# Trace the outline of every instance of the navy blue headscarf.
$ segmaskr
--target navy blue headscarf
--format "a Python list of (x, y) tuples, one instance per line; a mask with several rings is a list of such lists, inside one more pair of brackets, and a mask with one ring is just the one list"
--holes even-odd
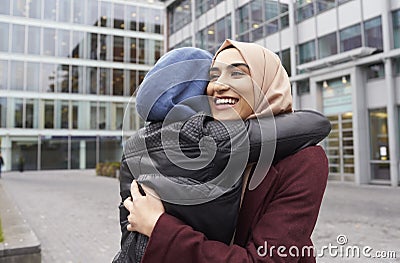
[[(204, 96), (208, 81), (209, 70), (213, 56), (207, 51), (192, 47), (185, 47), (172, 50), (163, 55), (157, 62), (153, 68), (148, 72), (138, 90), (136, 97), (136, 109), (141, 118), (146, 121), (163, 121), (167, 116), (175, 121), (187, 119), (200, 111), (204, 111), (208, 112), (209, 108), (207, 101)], [(173, 109), (173, 116), (167, 114)]]

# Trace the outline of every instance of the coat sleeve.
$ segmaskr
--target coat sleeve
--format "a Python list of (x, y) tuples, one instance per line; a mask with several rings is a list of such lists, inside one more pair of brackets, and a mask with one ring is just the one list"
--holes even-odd
[[(267, 243), (267, 247), (276, 246), (284, 246), (288, 249), (292, 246), (302, 247), (312, 245), (310, 237), (315, 225), (326, 184), (328, 171), (325, 153), (320, 147), (309, 147), (294, 155), (286, 158), (279, 163), (275, 167), (279, 174), (277, 182), (278, 186), (270, 203), (260, 209), (261, 213), (253, 227), (248, 241), (244, 247), (233, 245), (229, 246), (219, 242), (207, 240), (202, 233), (194, 231), (190, 226), (186, 225), (181, 221), (165, 213), (160, 217), (152, 233), (142, 262), (191, 262), (196, 263), (211, 262), (299, 262), (299, 257), (284, 256), (284, 252), (288, 253), (288, 250), (281, 252), (279, 257), (276, 250), (270, 257), (269, 253), (263, 256), (264, 250), (259, 248)], [(312, 256), (307, 262), (315, 262)]]

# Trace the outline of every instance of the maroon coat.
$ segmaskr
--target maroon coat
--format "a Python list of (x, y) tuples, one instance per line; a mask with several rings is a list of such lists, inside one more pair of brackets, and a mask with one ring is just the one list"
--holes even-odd
[[(162, 262), (203, 263), (223, 262), (315, 262), (315, 258), (306, 256), (312, 243), (310, 238), (316, 222), (326, 185), (328, 173), (328, 164), (326, 156), (322, 148), (318, 146), (312, 146), (284, 159), (271, 167), (267, 175), (256, 189), (252, 191), (246, 190), (237, 226), (234, 245), (230, 246), (220, 242), (207, 240), (203, 234), (195, 231), (181, 221), (165, 213), (160, 217), (152, 233), (142, 262), (147, 263)], [(305, 256), (301, 256), (303, 250)], [(278, 249), (279, 245), (284, 247)]]

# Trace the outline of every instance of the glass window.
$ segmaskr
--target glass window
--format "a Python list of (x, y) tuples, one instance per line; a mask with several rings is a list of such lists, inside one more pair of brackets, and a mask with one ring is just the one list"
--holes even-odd
[(100, 22), (101, 27), (111, 27), (111, 19), (112, 3), (103, 1), (101, 1), (100, 4), (101, 5), (100, 10), (101, 24)]
[(382, 30), (381, 17), (378, 17), (364, 22), (365, 40), (365, 46), (370, 47), (374, 47), (380, 50), (383, 50), (383, 43)]
[(112, 83), (113, 95), (119, 96), (123, 96), (124, 86), (124, 77), (123, 70), (121, 69), (114, 69), (113, 72), (113, 79)]
[(169, 18), (168, 19), (170, 22), (170, 28), (169, 30), (171, 34), (177, 31), (185, 26), (191, 22), (191, 1), (189, 0), (180, 0), (173, 3), (173, 4), (168, 7), (168, 14)]
[(10, 61), (10, 72), (14, 73), (12, 74), (10, 74), (10, 89), (13, 90), (24, 90), (24, 72), (25, 74), (24, 66), (24, 62), (14, 61)]
[(132, 63), (137, 63), (137, 51), (136, 53), (137, 47), (137, 42), (136, 44), (137, 39), (135, 38), (130, 38), (130, 60), (128, 60)]
[(315, 41), (313, 40), (300, 45), (299, 46), (299, 64), (301, 64), (312, 61), (316, 59), (315, 48)]
[(392, 13), (393, 32), (394, 44), (394, 48), (400, 48), (400, 10), (397, 10)]
[(0, 89), (6, 90), (7, 88), (8, 90), (8, 61), (2, 60), (0, 60)]
[(73, 31), (72, 38), (72, 57), (75, 58), (84, 58), (85, 36), (86, 35), (82, 32), (77, 31)]
[(71, 0), (59, 0), (58, 6), (59, 4), (59, 9), (58, 19), (60, 22), (64, 22), (69, 23), (71, 22)]
[(317, 8), (317, 12), (321, 12), (325, 10), (333, 8), (336, 5), (335, 0), (317, 0), (316, 2)]
[[(163, 41), (160, 41), (156, 40), (155, 43), (155, 53), (154, 51), (155, 62), (159, 60), (158, 59), (162, 56), (163, 52)], [(190, 38), (190, 45), (188, 46), (192, 46), (191, 43), (191, 36)]]
[(27, 0), (14, 0), (13, 3), (13, 16), (20, 16), (25, 17), (27, 16), (26, 1)]
[(310, 93), (309, 79), (305, 79), (307, 80), (302, 80), (297, 82), (297, 92), (299, 96)]
[(128, 9), (127, 13), (127, 17), (128, 29), (132, 31), (137, 31), (137, 21), (136, 21), (138, 16), (137, 13), (137, 7), (135, 6), (128, 6), (127, 9)]
[(100, 146), (99, 153), (99, 162), (112, 162), (119, 161), (121, 158), (122, 154), (122, 150), (121, 143), (122, 145), (121, 137), (100, 137), (99, 148)]
[(25, 127), (23, 128), (33, 128), (37, 129), (38, 127), (38, 115), (39, 117), (38, 110), (38, 100), (28, 99), (26, 100), (25, 109)]
[(87, 53), (88, 53), (89, 57), (89, 59), (96, 60), (97, 60), (98, 56), (98, 35), (95, 33), (87, 33), (87, 44), (89, 45), (89, 49)]
[(74, 102), (70, 103), (72, 104), (72, 121), (71, 125), (72, 127), (70, 128), (75, 129), (79, 128), (78, 127), (78, 102)]
[(40, 77), (43, 89), (42, 91), (45, 92), (55, 92), (55, 85), (56, 75), (55, 64), (53, 64), (43, 63), (41, 69), (41, 73)]
[[(371, 157), (370, 155), (371, 160), (379, 161), (385, 161), (390, 160), (389, 151), (388, 127), (387, 124), (387, 114), (386, 109), (382, 108), (382, 109), (369, 110), (370, 137)], [(390, 180), (390, 169), (388, 164), (386, 165), (384, 163), (373, 163), (371, 171), (372, 173), (372, 179), (385, 180)]]
[(125, 20), (124, 22), (125, 14), (125, 6), (121, 4), (116, 4), (115, 2), (114, 7), (114, 28), (119, 29), (125, 29)]
[(73, 23), (81, 24), (85, 24), (84, 23), (85, 14), (87, 14), (87, 12), (85, 12), (85, 1), (83, 0), (74, 0), (73, 3)]
[(110, 95), (111, 80), (110, 73), (110, 69), (106, 68), (100, 68), (100, 72), (99, 87), (99, 94), (102, 95)]
[[(56, 124), (58, 124), (56, 128), (67, 129), (69, 129), (69, 102), (64, 100), (62, 101), (56, 101), (56, 105), (58, 104), (60, 111), (58, 115), (59, 119), (59, 122)], [(57, 111), (55, 112), (57, 113)]]
[(69, 93), (70, 91), (70, 66), (67, 64), (61, 64), (57, 65), (57, 71), (56, 80), (57, 88), (57, 92)]
[(97, 129), (97, 102), (90, 102), (90, 129), (95, 130)]
[(86, 23), (88, 25), (98, 26), (99, 24), (99, 20), (98, 9), (99, 1), (97, 0), (88, 0), (87, 5), (87, 11), (85, 14), (87, 20)]
[(45, 28), (43, 28), (43, 55), (50, 56), (55, 56), (55, 45), (56, 33), (55, 29)]
[(15, 98), (14, 101), (14, 123), (13, 127), (16, 128), (23, 128), (23, 99), (19, 99)]
[(11, 48), (12, 52), (17, 53), (24, 53), (25, 35), (25, 26), (23, 25), (12, 24), (12, 39)]
[(21, 170), (19, 171), (28, 170), (37, 170), (38, 158), (38, 143), (37, 139), (32, 140), (24, 140), (12, 141), (11, 166), (11, 170)]
[(86, 169), (91, 168), (95, 168), (97, 161), (96, 147), (97, 141), (96, 137), (87, 137), (89, 138), (85, 140), (86, 144), (86, 165)]
[(281, 60), (282, 64), (287, 72), (287, 73), (290, 78), (291, 74), (291, 62), (290, 51), (290, 47), (289, 49), (283, 50), (281, 53)]
[(41, 40), (40, 35), (40, 28), (35, 26), (28, 26), (28, 42), (27, 40), (28, 48), (28, 54), (40, 55), (40, 44)]
[(57, 30), (57, 36), (56, 40), (57, 44), (56, 45), (58, 49), (58, 56), (63, 57), (71, 57), (72, 54), (70, 52), (70, 31), (66, 30), (59, 30), (61, 29)]
[(313, 16), (314, 16), (314, 5), (313, 1), (297, 0), (297, 22), (300, 22), (304, 20)]
[(198, 17), (207, 11), (206, 4), (206, 0), (196, 0), (195, 3), (196, 7), (195, 8), (196, 14), (196, 18)]
[(340, 51), (342, 52), (350, 50), (361, 47), (362, 46), (361, 31), (361, 26), (358, 24), (347, 28), (340, 31)]
[(279, 28), (278, 21), (276, 18), (276, 20), (272, 20), (266, 23), (265, 25), (265, 29), (266, 35), (268, 35), (272, 34), (276, 32), (278, 32)]
[(124, 113), (124, 104), (120, 103), (112, 103), (112, 113), (111, 120), (113, 121), (111, 127), (112, 130), (122, 130)]
[(153, 10), (154, 20), (155, 26), (154, 33), (161, 34), (165, 33), (164, 32), (164, 22), (163, 24), (164, 18), (164, 14), (162, 10)]
[(88, 79), (87, 78), (87, 83), (89, 91), (87, 91), (91, 94), (97, 94), (97, 78), (98, 80), (97, 73), (97, 68), (95, 67), (87, 67), (87, 73), (86, 75)]
[[(398, 76), (400, 75), (400, 57), (398, 57), (394, 59), (394, 67), (395, 75)], [(0, 88), (1, 86), (1, 76), (0, 78)]]
[(238, 19), (236, 19), (236, 28), (237, 32), (239, 35), (250, 29), (250, 21), (249, 8), (249, 4), (246, 4), (246, 5), (240, 8), (236, 11), (236, 17), (238, 17)]
[(49, 138), (45, 137), (42, 137), (41, 144), (41, 169), (45, 170), (58, 169), (68, 169), (68, 136), (53, 136)]
[(53, 129), (54, 127), (54, 101), (52, 100), (45, 100), (44, 103), (44, 128), (47, 129)]
[(145, 40), (143, 39), (138, 39), (139, 44), (138, 51), (138, 60), (139, 64), (144, 64), (146, 63), (145, 58), (145, 52), (146, 54), (145, 47)]
[(212, 53), (214, 53), (216, 45), (217, 44), (215, 40), (215, 31), (214, 24), (213, 24), (209, 26), (207, 30), (207, 50)]
[(278, 1), (264, 1), (264, 10), (265, 10), (264, 14), (265, 20), (269, 20), (274, 18), (278, 16), (279, 14), (279, 5)]
[(147, 27), (146, 18), (148, 15), (150, 9), (141, 7), (138, 7), (139, 11), (138, 12), (139, 16), (138, 17), (138, 31), (145, 32), (151, 32), (149, 28)]
[(262, 24), (263, 23), (262, 4), (261, 0), (256, 0), (253, 2), (251, 2), (251, 21), (252, 33), (251, 31), (252, 36), (252, 40), (255, 41), (262, 38), (264, 36)]
[(71, 149), (70, 168), (73, 169), (79, 169), (80, 167), (80, 155), (81, 139), (79, 139), (81, 138), (71, 137), (70, 145)]
[(104, 130), (109, 129), (108, 124), (109, 124), (107, 116), (108, 115), (107, 113), (109, 112), (108, 109), (109, 104), (104, 102), (100, 102), (99, 105), (99, 109), (98, 107), (99, 113), (99, 118), (98, 129), (100, 130)]
[(9, 15), (10, 13), (10, 0), (3, 0), (1, 5), (0, 6), (0, 14), (2, 14)]
[(71, 92), (74, 93), (79, 93), (83, 94), (84, 92), (84, 72), (83, 74), (84, 69), (83, 66), (72, 66), (72, 70), (71, 87)]
[(130, 87), (130, 96), (133, 96), (135, 92), (137, 87), (138, 87), (137, 80), (137, 74), (138, 74), (136, 70), (131, 70), (129, 74), (130, 74), (130, 79), (129, 83)]
[(1, 98), (0, 99), (0, 128), (7, 128), (7, 98), (3, 98), (5, 97)]
[(27, 63), (26, 71), (27, 77), (27, 90), (30, 91), (39, 91), (40, 89), (40, 63), (28, 62)]
[(31, 0), (27, 2), (29, 9), (29, 17), (32, 18), (41, 19), (41, 0)]
[(111, 46), (111, 36), (107, 35), (100, 35), (100, 60), (111, 60), (111, 56), (110, 52)]
[(44, 11), (43, 16), (45, 20), (49, 20), (56, 21), (56, 5), (57, 1), (51, 0), (43, 0)]
[(367, 68), (366, 75), (367, 73), (367, 80), (375, 79), (380, 78), (384, 78), (385, 74), (384, 68), (384, 64), (383, 63), (379, 63), (377, 64), (369, 65)]
[(335, 32), (319, 38), (318, 38), (319, 58), (322, 58), (336, 54), (337, 54), (337, 39), (336, 32)]
[[(8, 44), (9, 38), (7, 37), (1, 37), (0, 40), (0, 51), (7, 52), (8, 52), (9, 42)], [(9, 36), (9, 24), (7, 23), (1, 23), (0, 21), (0, 35), (3, 36)]]
[(124, 39), (123, 37), (115, 36), (113, 38), (114, 45), (113, 43), (113, 61), (119, 62), (123, 62), (124, 60)]

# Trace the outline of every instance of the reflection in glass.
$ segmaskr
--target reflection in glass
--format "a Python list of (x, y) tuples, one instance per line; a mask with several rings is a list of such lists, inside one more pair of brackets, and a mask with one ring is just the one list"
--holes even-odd
[(40, 89), (40, 72), (39, 74), (40, 67), (40, 63), (31, 62), (27, 62), (26, 72), (27, 74), (27, 90), (30, 91), (39, 91)]
[(135, 93), (137, 86), (137, 71), (135, 70), (130, 70), (130, 78), (129, 82), (130, 88), (130, 96), (131, 96)]
[(102, 95), (110, 95), (111, 80), (110, 73), (110, 69), (106, 68), (100, 68), (100, 72), (99, 89), (99, 94)]
[(71, 146), (70, 144), (71, 150), (70, 169), (79, 169), (80, 167), (80, 152), (81, 140), (78, 138), (71, 137)]
[(11, 169), (17, 171), (17, 170), (21, 171), (28, 170), (37, 170), (38, 158), (38, 144), (37, 139), (34, 140), (12, 141), (11, 161), (12, 159)]
[(337, 54), (337, 41), (336, 32), (329, 34), (318, 39), (319, 57), (319, 58), (323, 58), (332, 55)]
[(85, 150), (86, 160), (86, 164), (85, 168), (87, 169), (91, 168), (95, 168), (97, 162), (96, 157), (96, 137), (89, 137), (85, 140), (86, 152)]
[(400, 48), (400, 10), (399, 10), (392, 12), (392, 20), (393, 32), (394, 48)]
[(111, 27), (111, 15), (112, 7), (110, 2), (100, 2), (101, 8), (100, 6), (101, 27)]
[(381, 17), (380, 16), (378, 17), (364, 22), (365, 40), (365, 46), (370, 47), (374, 47), (380, 50), (383, 50), (383, 43), (382, 28)]
[(291, 64), (290, 51), (290, 47), (289, 49), (283, 50), (281, 53), (281, 58), (282, 64), (287, 72), (287, 73), (290, 78), (291, 74)]
[(38, 128), (38, 115), (39, 117), (38, 110), (38, 100), (28, 99), (26, 100), (25, 111), (25, 128)]
[(71, 88), (71, 92), (74, 93), (84, 93), (84, 82), (83, 67), (81, 66), (72, 66), (72, 71)]
[(139, 64), (144, 64), (146, 63), (145, 58), (145, 52), (146, 54), (145, 45), (145, 40), (143, 39), (138, 39), (139, 44), (138, 51), (139, 58), (138, 59)]
[[(8, 23), (4, 23), (0, 22), (0, 35), (3, 36), (8, 36), (9, 34), (9, 25)], [(8, 38), (6, 37), (1, 37), (0, 40), (0, 51), (8, 52), (8, 46), (9, 46), (8, 42)]]
[(0, 89), (6, 90), (7, 88), (8, 90), (8, 61), (2, 60), (0, 60)]
[(113, 79), (112, 83), (113, 95), (122, 96), (123, 96), (124, 79), (123, 70), (121, 69), (114, 69), (113, 72)]
[(316, 59), (315, 48), (315, 41), (313, 40), (299, 45), (299, 60), (300, 64), (312, 61)]
[(55, 56), (55, 47), (56, 33), (55, 29), (45, 28), (43, 28), (43, 55), (50, 56)]
[(55, 64), (42, 63), (41, 74), (40, 76), (43, 89), (42, 91), (47, 92), (55, 92), (55, 83), (56, 77)]
[(137, 51), (136, 53), (137, 49), (137, 42), (136, 44), (137, 39), (135, 38), (130, 38), (130, 62), (133, 63), (137, 63)]
[(379, 63), (375, 64), (367, 66), (366, 74), (367, 76), (367, 80), (375, 79), (379, 78), (383, 78), (385, 77), (384, 64), (382, 63)]
[(115, 3), (114, 6), (114, 28), (118, 29), (122, 29), (122, 31), (125, 27), (125, 23), (124, 19), (125, 15), (125, 7), (124, 5)]
[(96, 130), (97, 128), (97, 102), (90, 102), (90, 129), (92, 130)]
[(29, 17), (32, 18), (41, 19), (41, 0), (30, 0), (27, 2), (29, 9)]
[(45, 137), (42, 137), (41, 143), (41, 169), (45, 170), (56, 169), (68, 169), (68, 137), (64, 136), (53, 136), (49, 138)]
[(361, 26), (358, 24), (347, 28), (340, 31), (340, 51), (342, 52), (354, 49), (360, 47), (361, 47), (362, 43), (361, 34)]
[(337, 0), (317, 0), (317, 11), (320, 12), (321, 12), (328, 9), (335, 7), (336, 3), (334, 2)]
[(104, 102), (100, 102), (99, 105), (99, 119), (98, 128), (99, 130), (103, 130), (108, 129), (107, 113), (108, 103), (107, 104)]
[(85, 13), (86, 19), (87, 20), (86, 23), (88, 25), (98, 26), (99, 22), (98, 8), (99, 2), (98, 0), (88, 0), (87, 5), (87, 12)]
[(71, 23), (71, 0), (59, 0), (58, 7), (59, 5), (59, 15), (58, 20), (61, 22)]
[(12, 39), (11, 48), (12, 52), (17, 53), (24, 53), (25, 33), (25, 26), (23, 25), (12, 24)]
[(72, 102), (72, 129), (77, 129), (78, 127), (78, 102)]
[(69, 93), (70, 91), (69, 83), (70, 77), (70, 66), (66, 64), (61, 64), (57, 66), (57, 77), (56, 81), (57, 85), (57, 90), (58, 92)]
[(89, 49), (88, 53), (89, 55), (89, 59), (96, 60), (97, 60), (98, 46), (98, 35), (95, 33), (88, 33), (87, 38), (88, 38), (87, 42), (88, 40)]
[(104, 34), (100, 35), (100, 59), (103, 60), (111, 60), (111, 56), (110, 52), (111, 46), (111, 36), (109, 35), (102, 35)]
[(70, 49), (70, 31), (66, 30), (61, 30), (60, 28), (57, 32), (57, 42), (58, 52), (58, 56), (63, 57), (69, 57), (71, 56)]
[(44, 0), (43, 7), (44, 7), (44, 11), (43, 16), (45, 20), (50, 20), (55, 21), (56, 19), (56, 5), (57, 1), (51, 0)]
[(73, 31), (72, 48), (73, 48), (72, 53), (72, 57), (75, 58), (84, 58), (84, 45), (85, 47), (84, 38), (84, 33), (79, 31)]
[(61, 111), (60, 118), (61, 124), (59, 128), (64, 129), (69, 129), (69, 102), (67, 101), (62, 101), (57, 103), (61, 103), (61, 108), (60, 106)]
[(54, 101), (52, 100), (45, 100), (44, 103), (44, 128), (47, 129), (53, 129), (54, 127)]
[(210, 25), (207, 30), (207, 50), (212, 53), (214, 53), (215, 45), (216, 47), (215, 36), (215, 31), (214, 24), (212, 25)]
[(127, 6), (127, 23), (129, 27), (128, 29), (132, 31), (137, 31), (137, 21), (136, 21), (138, 16), (137, 13), (137, 7), (135, 6)]
[(12, 74), (10, 74), (10, 89), (13, 90), (24, 90), (24, 62), (14, 61), (10, 61), (10, 72), (14, 73)]
[(247, 4), (245, 5), (236, 11), (236, 17), (240, 18), (238, 19), (236, 19), (236, 26), (237, 34), (241, 34), (250, 29), (250, 21), (249, 8), (249, 4)]
[(113, 109), (113, 113), (111, 117), (112, 123), (111, 129), (114, 130), (122, 130), (123, 121), (124, 113), (124, 105), (121, 103), (113, 103), (112, 105)]
[(114, 48), (113, 53), (113, 61), (119, 62), (123, 62), (124, 60), (124, 39), (123, 37), (115, 36), (112, 38), (114, 39), (114, 43), (113, 48)]
[[(314, 16), (314, 6), (313, 2), (307, 1), (303, 4), (298, 7), (297, 8), (297, 22), (300, 22), (304, 20), (313, 16)], [(297, 0), (299, 1), (301, 0)]]
[(28, 39), (27, 43), (28, 47), (28, 54), (32, 54), (39, 55), (40, 53), (40, 28), (35, 26), (28, 26)]
[(87, 73), (86, 75), (88, 79), (87, 78), (87, 83), (90, 94), (97, 94), (97, 68), (95, 67), (87, 67)]
[(14, 101), (14, 128), (23, 128), (23, 101), (24, 100), (15, 98)]
[(6, 128), (7, 122), (7, 98), (3, 97), (4, 98), (0, 98), (0, 128)]
[[(155, 60), (154, 62), (158, 61), (158, 59), (162, 56), (163, 52), (163, 41), (161, 41), (155, 40), (155, 55), (154, 53)], [(190, 39), (190, 47), (191, 45), (191, 37)]]
[(9, 15), (10, 13), (10, 0), (3, 0), (0, 6), (0, 14), (2, 14)]
[(100, 137), (99, 148), (100, 146), (99, 153), (99, 162), (114, 162), (120, 160), (121, 156), (122, 156), (121, 137)]
[(81, 0), (74, 0), (73, 3), (73, 23), (82, 24), (84, 24), (84, 20), (85, 14), (88, 12), (85, 12), (85, 1)]

